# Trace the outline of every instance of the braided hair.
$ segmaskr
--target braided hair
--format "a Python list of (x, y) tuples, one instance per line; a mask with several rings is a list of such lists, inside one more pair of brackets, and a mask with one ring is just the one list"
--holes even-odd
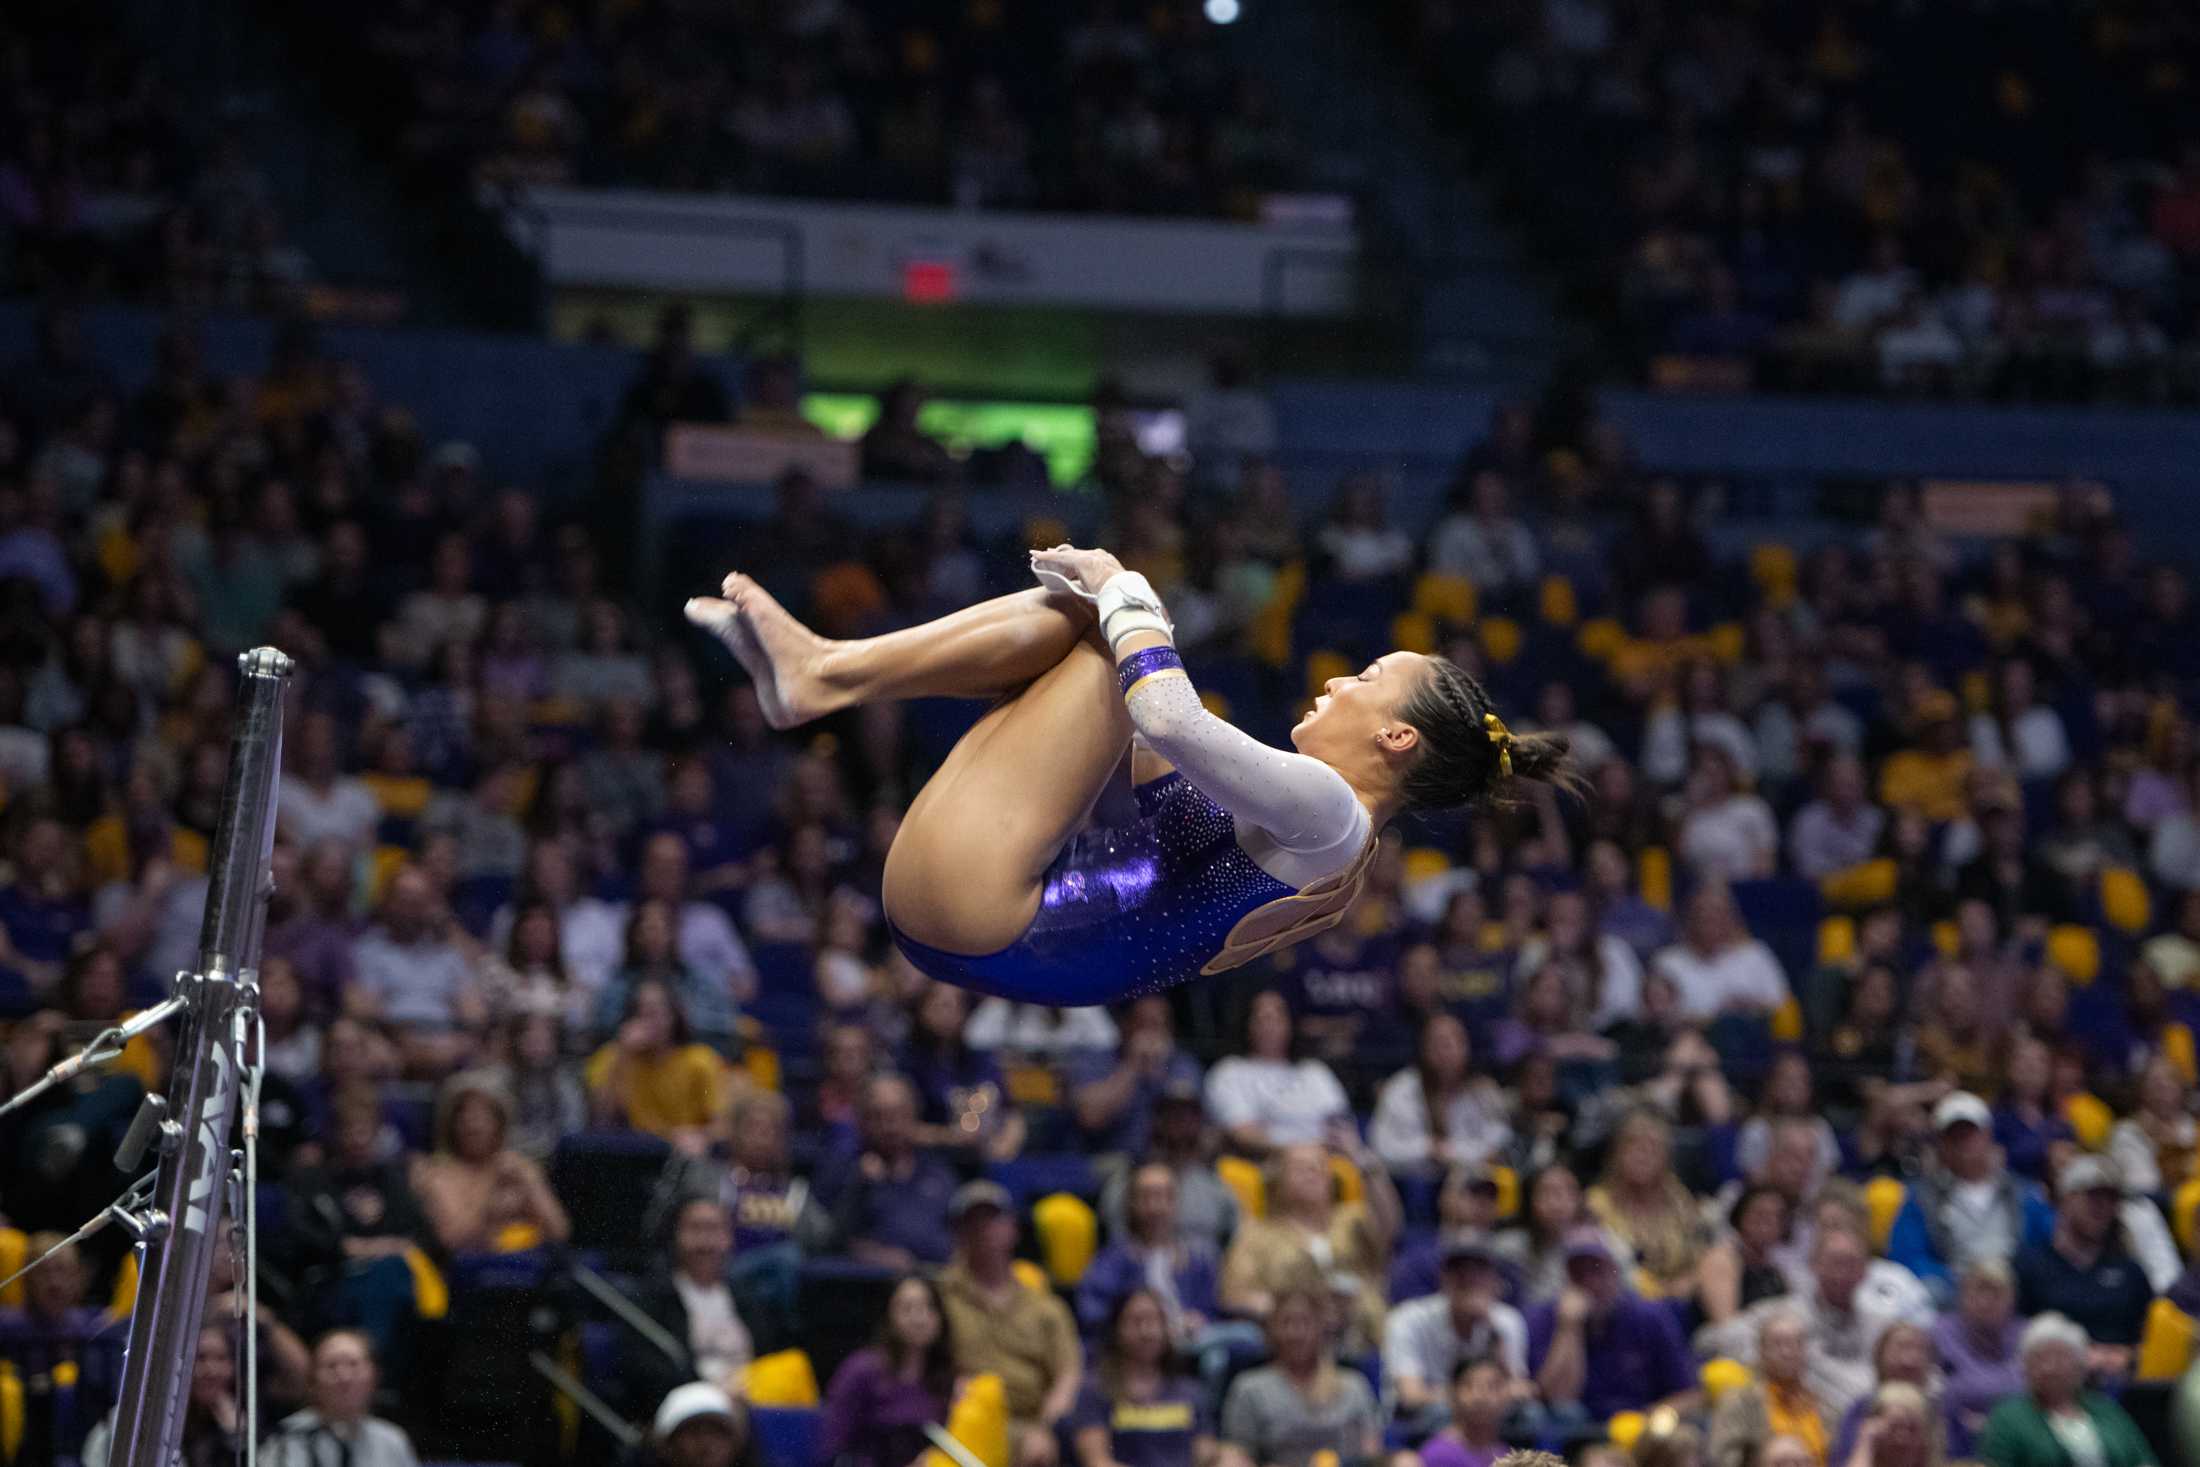
[(1515, 734), (1505, 728), (1486, 689), (1464, 668), (1444, 657), (1429, 657), (1427, 675), (1405, 701), (1398, 714), (1420, 734), (1419, 755), (1403, 775), (1402, 790), (1408, 809), (1427, 809), (1505, 801), (1518, 792), (1509, 789), (1516, 781), (1527, 780), (1572, 787), (1580, 781), (1567, 763), (1568, 739), (1555, 734)]

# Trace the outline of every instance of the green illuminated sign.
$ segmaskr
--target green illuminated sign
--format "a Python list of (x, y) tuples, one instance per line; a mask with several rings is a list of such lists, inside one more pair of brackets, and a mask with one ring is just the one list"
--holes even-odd
[[(957, 455), (1019, 441), (1045, 460), (1053, 484), (1072, 487), (1084, 481), (1093, 460), (1095, 436), (1094, 413), (1089, 407), (1056, 403), (932, 400), (919, 411), (920, 429), (942, 441)], [(829, 435), (846, 441), (858, 439), (871, 427), (878, 414), (878, 399), (865, 394), (811, 393), (803, 396), (800, 406), (803, 417)]]

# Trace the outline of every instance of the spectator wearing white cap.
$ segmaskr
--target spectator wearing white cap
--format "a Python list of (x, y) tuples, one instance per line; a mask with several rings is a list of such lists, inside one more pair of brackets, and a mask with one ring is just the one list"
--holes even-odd
[(2085, 1329), (2092, 1342), (2089, 1364), (2096, 1374), (2118, 1377), (2129, 1372), (2154, 1291), (2144, 1270), (2122, 1244), (2120, 1218), (2124, 1197), (2122, 1179), (2113, 1162), (2099, 1155), (2081, 1154), (2066, 1163), (2057, 1177), (2058, 1206), (2050, 1238), (2019, 1253), (2014, 1264), (2020, 1314), (2060, 1313)]
[(2010, 1259), (2025, 1248), (2045, 1241), (2053, 1228), (2054, 1213), (2038, 1190), (2010, 1172), (1992, 1135), (1992, 1114), (1983, 1099), (1959, 1090), (1940, 1099), (1932, 1114), (1937, 1152), (1924, 1171), (1914, 1179), (1889, 1235), (1886, 1256), (1910, 1269), (1944, 1297), (1952, 1290), (1954, 1271), (1976, 1258)]
[(720, 1387), (700, 1381), (679, 1386), (665, 1396), (656, 1412), (640, 1462), (647, 1467), (731, 1467), (746, 1456), (750, 1438), (745, 1413)]
[(1990, 1415), (1978, 1449), (1979, 1460), (1993, 1467), (2155, 1467), (2156, 1457), (2130, 1416), (2106, 1394), (2086, 1389), (2087, 1367), (2091, 1343), (2084, 1328), (2061, 1314), (2048, 1313), (2032, 1321), (2019, 1342), (2026, 1391), (1999, 1404)]

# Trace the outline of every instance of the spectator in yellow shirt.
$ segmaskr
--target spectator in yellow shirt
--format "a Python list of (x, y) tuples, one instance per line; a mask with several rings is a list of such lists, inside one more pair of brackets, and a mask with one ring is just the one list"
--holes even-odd
[(1957, 716), (1956, 700), (1944, 690), (1933, 689), (1919, 698), (1913, 710), (1916, 743), (1889, 756), (1881, 770), (1880, 801), (1897, 809), (1914, 809), (1937, 823), (1953, 820), (1964, 814), (1966, 786), (1974, 759)]
[(721, 1058), (707, 1046), (693, 1042), (687, 1024), (669, 989), (661, 981), (651, 980), (635, 985), (616, 1035), (590, 1058), (586, 1070), (592, 1117), (596, 1125), (650, 1131), (688, 1152), (705, 1150), (720, 1116), (725, 1112), (730, 1077)]

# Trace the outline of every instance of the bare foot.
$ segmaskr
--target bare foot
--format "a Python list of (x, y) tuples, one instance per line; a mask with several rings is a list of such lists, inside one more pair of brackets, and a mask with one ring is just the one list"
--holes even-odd
[(722, 586), (723, 598), (693, 598), (686, 604), (687, 619), (723, 640), (752, 677), (766, 722), (775, 729), (791, 728), (836, 710), (842, 703), (832, 697), (817, 670), (831, 644), (794, 620), (755, 580), (738, 573), (727, 576)]

